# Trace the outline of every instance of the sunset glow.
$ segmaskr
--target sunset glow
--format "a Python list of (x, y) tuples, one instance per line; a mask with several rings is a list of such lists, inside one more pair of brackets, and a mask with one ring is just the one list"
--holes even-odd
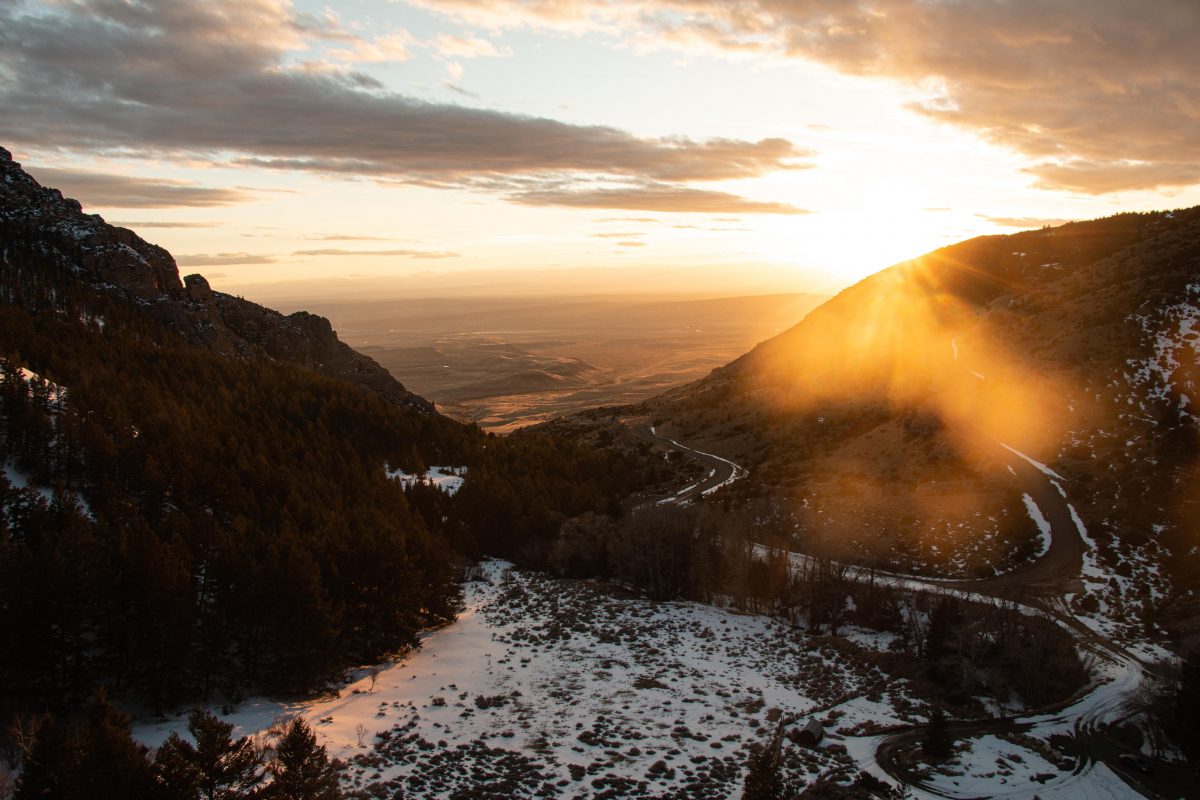
[[(1200, 153), (1193, 152), (1195, 114), (1164, 98), (1189, 91), (1197, 72), (1138, 70), (1129, 65), (1166, 62), (1195, 9), (1164, 2), (1161, 14), (1139, 14), (1119, 3), (1063, 3), (1056, 13), (1023, 1), (1004, 5), (901, 1), (846, 3), (827, 13), (814, 4), (751, 4), (736, 15), (718, 1), (690, 5), (441, 0), (339, 3), (278, 0), (209, 3), (88, 1), (74, 4), (18, 2), (0, 9), (0, 138), (36, 177), (175, 252), (184, 271), (203, 271), (219, 289), (269, 295), (279, 282), (403, 280), (412, 288), (473, 283), (479, 273), (554, 270), (565, 292), (688, 290), (703, 294), (838, 289), (888, 264), (964, 238), (1132, 210), (1200, 203)], [(585, 279), (598, 269), (615, 280)], [(695, 278), (679, 287), (680, 270)]]

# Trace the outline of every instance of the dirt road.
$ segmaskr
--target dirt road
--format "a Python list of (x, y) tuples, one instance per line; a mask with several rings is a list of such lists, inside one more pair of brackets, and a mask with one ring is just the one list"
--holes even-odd
[(681, 490), (676, 494), (661, 501), (661, 503), (686, 504), (697, 500), (704, 495), (747, 474), (745, 470), (731, 461), (712, 454), (696, 450), (669, 438), (658, 435), (654, 427), (638, 422), (630, 423), (630, 428), (637, 437), (652, 443), (665, 446), (683, 453), (709, 469), (709, 474), (704, 479)]

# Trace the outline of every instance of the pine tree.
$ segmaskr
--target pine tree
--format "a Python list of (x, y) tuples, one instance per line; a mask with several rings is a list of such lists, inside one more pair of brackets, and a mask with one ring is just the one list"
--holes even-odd
[(276, 745), (274, 758), (268, 767), (273, 780), (264, 791), (265, 796), (274, 800), (339, 800), (342, 796), (338, 782), (339, 765), (329, 760), (325, 746), (317, 745), (315, 736), (303, 719), (297, 718), (288, 723)]
[(940, 761), (948, 757), (952, 751), (952, 741), (949, 733), (947, 717), (941, 705), (936, 705), (930, 713), (927, 730), (923, 743), (923, 752), (931, 761)]
[(15, 795), (16, 800), (51, 797), (57, 800), (88, 800), (98, 796), (97, 789), (102, 788), (105, 796), (125, 798), (129, 800), (151, 800), (157, 796), (146, 748), (134, 742), (130, 736), (129, 718), (114, 709), (102, 693), (98, 693), (83, 712), (62, 720), (49, 719), (41, 725), (33, 745), (24, 760)]
[(264, 778), (260, 765), (260, 756), (249, 737), (232, 740), (233, 725), (225, 722), (204, 709), (195, 709), (189, 717), (189, 732), (195, 741), (195, 746), (173, 733), (160, 748), (155, 759), (155, 769), (160, 782), (174, 799), (231, 800), (251, 797)]

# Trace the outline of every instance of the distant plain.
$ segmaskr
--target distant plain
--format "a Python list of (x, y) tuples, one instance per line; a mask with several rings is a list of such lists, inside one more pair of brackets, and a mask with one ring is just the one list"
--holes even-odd
[(435, 402), (443, 413), (497, 432), (506, 432), (556, 416), (590, 407), (637, 402), (702, 376), (795, 324), (827, 297), (811, 294), (778, 294), (708, 299), (684, 299), (660, 296), (642, 297), (429, 298), (368, 301), (305, 302), (292, 308), (280, 303), (285, 313), (303, 308), (329, 318), (342, 340), (378, 361), (411, 390)]

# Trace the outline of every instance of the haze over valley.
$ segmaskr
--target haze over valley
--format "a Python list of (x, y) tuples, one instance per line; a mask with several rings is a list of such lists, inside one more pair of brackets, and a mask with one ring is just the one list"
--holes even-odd
[[(436, 298), (372, 302), (307, 303), (300, 307), (329, 318), (342, 340), (375, 359), (417, 393), (435, 402), (443, 413), (500, 433), (583, 408), (640, 402), (669, 388), (697, 379), (800, 320), (825, 298), (812, 295), (770, 295), (753, 297), (701, 299), (668, 299), (661, 297)], [(292, 304), (279, 304), (287, 312)]]

